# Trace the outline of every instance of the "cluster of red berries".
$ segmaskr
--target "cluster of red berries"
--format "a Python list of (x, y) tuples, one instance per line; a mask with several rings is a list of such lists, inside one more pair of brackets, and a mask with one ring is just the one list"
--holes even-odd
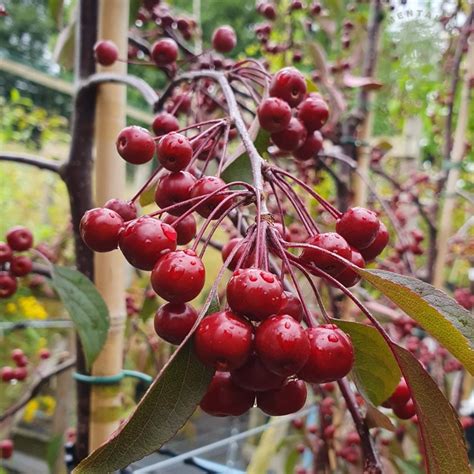
[(12, 440), (10, 439), (4, 439), (0, 441), (0, 459), (4, 459), (5, 460), (9, 459), (13, 456), (14, 448), (14, 444)]
[(258, 108), (258, 116), (261, 127), (271, 133), (272, 142), (283, 152), (291, 152), (297, 160), (308, 160), (316, 156), (323, 146), (323, 138), (319, 130), (323, 127), (329, 116), (329, 107), (320, 94), (314, 93), (307, 94), (307, 87), (305, 78), (296, 68), (288, 67), (281, 70), (273, 76), (269, 91), (270, 97), (264, 100)]
[(30, 230), (24, 227), (18, 226), (10, 229), (6, 235), (6, 242), (0, 242), (0, 298), (7, 298), (13, 295), (16, 291), (18, 286), (17, 281), (17, 277), (23, 277), (30, 273), (33, 265), (31, 260), (28, 256), (17, 253), (27, 251), (33, 246), (33, 236)]
[(278, 416), (295, 412), (305, 405), (307, 392), (305, 383), (324, 383), (342, 378), (351, 370), (354, 358), (353, 347), (349, 336), (333, 325), (324, 325), (305, 329), (301, 324), (303, 309), (300, 300), (290, 292), (285, 292), (277, 275), (257, 268), (235, 270), (227, 285), (226, 293), (229, 309), (206, 316), (199, 324), (194, 335), (194, 345), (197, 357), (205, 364), (217, 370), (205, 396), (201, 402), (201, 408), (209, 414), (217, 416), (241, 415), (251, 408), (256, 401), (257, 406), (269, 415)]
[(406, 420), (410, 419), (416, 415), (416, 411), (414, 403), (411, 397), (411, 393), (405, 380), (402, 378), (396, 388), (394, 392), (387, 401), (383, 403), (383, 406), (387, 408), (391, 408), (396, 416), (401, 419)]
[[(19, 381), (23, 381), (27, 378), (28, 374), (28, 368), (29, 360), (27, 356), (21, 348), (17, 348), (12, 350), (11, 355), (11, 360), (15, 363), (16, 367), (5, 366), (0, 369), (0, 380), (3, 382), (9, 382), (13, 380)], [(38, 355), (40, 359), (44, 360), (48, 359), (51, 355), (49, 349), (45, 348), (41, 348)]]

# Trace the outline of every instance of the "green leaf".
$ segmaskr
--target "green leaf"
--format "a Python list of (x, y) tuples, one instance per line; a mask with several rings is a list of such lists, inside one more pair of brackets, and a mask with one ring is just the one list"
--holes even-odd
[(55, 23), (57, 28), (59, 29), (62, 27), (63, 17), (64, 1), (62, 0), (48, 0), (48, 4), (49, 12)]
[(61, 434), (57, 434), (50, 440), (47, 446), (46, 459), (50, 473), (54, 474), (55, 470), (55, 465), (61, 451), (63, 443), (63, 437)]
[(158, 298), (154, 297), (155, 298), (149, 298), (145, 297), (142, 307), (139, 314), (139, 318), (144, 321), (145, 321), (155, 313), (159, 306), (159, 302)]
[(307, 78), (306, 77), (306, 81), (307, 91), (308, 93), (317, 92), (318, 92), (318, 88), (314, 82), (311, 79)]
[(395, 457), (394, 461), (397, 466), (401, 471), (404, 474), (423, 474), (424, 472), (415, 461), (405, 460), (398, 457)]
[(443, 474), (453, 473), (460, 474), (471, 474), (462, 428), (454, 410), (437, 385), (411, 353), (394, 343), (392, 347), (399, 363), (401, 370), (410, 389), (416, 409), (421, 437), (424, 448), (424, 459), (427, 473)]
[(332, 321), (339, 326), (342, 330), (350, 335), (355, 349), (355, 362), (352, 373), (356, 384), (361, 392), (376, 406), (388, 399), (395, 389), (401, 378), (401, 373), (396, 360), (389, 346), (380, 333), (373, 327), (364, 324), (353, 322), (333, 319)]
[(369, 402), (367, 404), (367, 411), (365, 417), (367, 424), (369, 428), (383, 428), (389, 431), (395, 432), (397, 430), (388, 416), (387, 416)]
[(470, 313), (459, 305), (445, 293), (428, 284), (417, 279), (382, 270), (365, 270), (357, 268), (357, 272), (366, 280), (372, 284), (407, 314), (415, 320), (457, 358), (472, 375), (474, 375), (474, 319)]
[(101, 474), (114, 471), (125, 467), (132, 463), (157, 450), (167, 441), (172, 438), (193, 413), (204, 394), (212, 378), (214, 371), (204, 365), (196, 358), (192, 345), (192, 340), (188, 340), (181, 349), (177, 350), (150, 387), (128, 420), (112, 438), (79, 464), (73, 472), (77, 474)]
[(295, 470), (295, 468), (299, 460), (300, 456), (299, 452), (295, 449), (293, 449), (288, 455), (285, 464), (285, 474), (294, 474)]
[(68, 70), (72, 70), (74, 62), (75, 40), (75, 35), (77, 20), (77, 14), (74, 14), (69, 24), (63, 28), (57, 38), (53, 54), (54, 60)]
[(109, 318), (108, 309), (101, 296), (91, 281), (79, 271), (69, 268), (57, 266), (52, 266), (52, 284), (74, 323), (82, 344), (84, 350), (87, 366), (90, 367), (100, 352), (106, 340), (109, 327)]
[[(222, 172), (221, 178), (227, 183), (235, 181), (243, 181), (252, 184), (253, 180), (250, 159), (247, 152), (245, 150), (234, 159), (231, 159)], [(254, 143), (255, 146), (260, 155), (263, 155), (266, 151), (270, 143), (270, 134), (266, 131), (260, 128), (256, 136)]]

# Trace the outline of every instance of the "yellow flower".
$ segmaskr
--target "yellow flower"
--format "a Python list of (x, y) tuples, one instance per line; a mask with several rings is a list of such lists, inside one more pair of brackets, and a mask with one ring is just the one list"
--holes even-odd
[(47, 315), (46, 311), (42, 305), (38, 301), (35, 297), (31, 296), (21, 297), (18, 299), (18, 303), (20, 310), (27, 319), (38, 319), (42, 320), (46, 319)]
[(31, 423), (34, 419), (37, 411), (39, 407), (39, 404), (37, 400), (33, 399), (28, 402), (24, 410), (23, 416), (23, 420), (29, 423)]
[(41, 397), (40, 398), (39, 402), (40, 400), (42, 410), (43, 410), (46, 415), (51, 416), (53, 415), (56, 407), (56, 401), (52, 396), (46, 395)]
[(7, 313), (11, 314), (16, 313), (18, 309), (16, 304), (14, 303), (10, 302), (6, 304), (6, 308), (5, 308)]

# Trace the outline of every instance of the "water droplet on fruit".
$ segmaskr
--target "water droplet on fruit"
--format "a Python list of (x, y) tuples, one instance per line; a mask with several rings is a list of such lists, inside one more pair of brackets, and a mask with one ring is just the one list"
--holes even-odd
[(333, 342), (334, 342), (334, 343), (339, 341), (339, 340), (338, 336), (334, 334), (330, 334), (329, 336), (328, 334), (328, 341)]
[(251, 274), (249, 277), (249, 280), (253, 282), (256, 282), (257, 281), (257, 277), (255, 275)]
[(274, 283), (275, 279), (273, 275), (263, 272), (261, 272), (260, 275), (264, 281), (266, 281), (268, 283)]

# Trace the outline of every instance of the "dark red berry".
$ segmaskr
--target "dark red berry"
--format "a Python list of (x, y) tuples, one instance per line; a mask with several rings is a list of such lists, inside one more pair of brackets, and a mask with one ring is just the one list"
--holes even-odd
[(167, 253), (158, 260), (151, 274), (151, 284), (155, 292), (161, 297), (170, 302), (177, 303), (183, 303), (191, 300), (198, 296), (204, 286), (205, 280), (205, 269), (201, 260), (192, 249), (185, 249)]
[(189, 243), (196, 235), (196, 221), (193, 215), (190, 214), (183, 218), (175, 225), (173, 225), (178, 218), (179, 217), (169, 214), (164, 218), (163, 222), (172, 226), (176, 230), (177, 234), (177, 245), (185, 245)]
[(3, 382), (8, 382), (14, 379), (14, 370), (13, 368), (8, 366), (5, 366), (0, 369), (0, 377)]
[(375, 240), (380, 226), (380, 222), (377, 216), (373, 211), (360, 207), (348, 209), (336, 223), (336, 231), (345, 238), (348, 243), (359, 250), (366, 248)]
[[(202, 197), (209, 195), (225, 186), (226, 183), (220, 178), (212, 176), (204, 176), (196, 181), (191, 190), (191, 198)], [(227, 196), (219, 192), (210, 197), (197, 207), (197, 211), (201, 216), (206, 218), (210, 216), (213, 211), (218, 207)], [(217, 219), (223, 215), (232, 205), (232, 200), (228, 200), (226, 204), (221, 207), (218, 212), (214, 213), (213, 219)]]
[(235, 47), (237, 43), (237, 39), (236, 34), (233, 28), (227, 25), (225, 25), (220, 27), (215, 30), (212, 36), (212, 45), (214, 49), (218, 52), (223, 53), (227, 53), (231, 51)]
[[(246, 252), (246, 243), (241, 244), (244, 240), (241, 238), (233, 238), (226, 243), (222, 249), (221, 253), (222, 257), (222, 261), (225, 262), (232, 252), (236, 245), (240, 245), (240, 248), (236, 252), (231, 260), (228, 265), (228, 268), (233, 271), (234, 271), (240, 260), (240, 268), (247, 268), (251, 266), (254, 262), (254, 252)], [(244, 256), (245, 252), (247, 255)]]
[(239, 416), (243, 414), (253, 407), (255, 399), (255, 393), (242, 389), (233, 383), (229, 372), (217, 371), (214, 376), (208, 388), (206, 393), (200, 403), (201, 409), (212, 416)]
[(16, 348), (12, 350), (10, 356), (12, 360), (16, 363), (24, 357), (25, 357), (24, 351), (23, 350), (19, 348)]
[(301, 146), (305, 141), (307, 136), (307, 132), (304, 126), (299, 120), (295, 118), (291, 118), (290, 122), (287, 128), (279, 132), (272, 133), (271, 138), (274, 144), (279, 148), (284, 151), (293, 151), (301, 147)]
[[(196, 180), (194, 176), (190, 172), (184, 171), (178, 171), (178, 172), (167, 174), (160, 179), (155, 192), (155, 201), (159, 207), (163, 209), (183, 202), (191, 198), (191, 192)], [(187, 204), (182, 206), (179, 206), (167, 212), (174, 215), (180, 215), (187, 211), (193, 204)]]
[(7, 242), (10, 248), (14, 251), (24, 251), (28, 250), (32, 247), (33, 243), (33, 236), (30, 230), (25, 227), (17, 226), (12, 228), (7, 232), (6, 236)]
[(9, 245), (3, 242), (0, 242), (0, 264), (5, 263), (10, 261), (13, 255), (13, 251)]
[(253, 326), (247, 321), (234, 314), (230, 311), (221, 311), (210, 315), (204, 318), (200, 323), (194, 335), (195, 349), (198, 358), (206, 365), (220, 369), (233, 370), (244, 365), (250, 356), (252, 351), (253, 335)]
[(177, 241), (177, 235), (175, 230), (170, 226), (153, 217), (143, 216), (126, 224), (120, 235), (119, 242), (120, 249), (129, 263), (135, 267), (144, 270), (152, 270), (159, 258), (165, 253), (176, 249)]
[(16, 277), (21, 277), (26, 275), (30, 273), (32, 269), (33, 265), (31, 259), (26, 256), (21, 255), (19, 256), (13, 256), (11, 261), (9, 270), (12, 275)]
[(402, 378), (392, 394), (389, 398), (384, 404), (385, 405), (393, 408), (398, 407), (402, 407), (407, 404), (411, 397), (410, 390), (404, 378)]
[(315, 131), (308, 134), (306, 139), (302, 145), (298, 149), (293, 152), (293, 156), (298, 160), (305, 161), (315, 157), (323, 147), (323, 137), (319, 131)]
[(305, 364), (309, 356), (310, 348), (308, 338), (305, 331), (300, 324), (295, 319), (288, 315), (277, 315), (269, 318), (259, 325), (256, 331), (255, 340), (255, 347), (256, 351), (263, 363), (268, 369), (277, 374), (283, 376), (288, 376), (297, 373)]
[(167, 112), (162, 112), (157, 114), (154, 119), (152, 124), (152, 128), (155, 134), (155, 135), (159, 136), (167, 134), (179, 130), (180, 127), (177, 118), (173, 115)]
[(27, 356), (23, 354), (22, 356), (15, 359), (15, 360), (17, 367), (26, 367), (28, 364), (28, 360)]
[(348, 260), (351, 258), (352, 252), (351, 248), (345, 239), (337, 233), (326, 233), (318, 234), (309, 238), (306, 243), (314, 246), (318, 248), (304, 248), (300, 258), (305, 263), (316, 267), (334, 276), (344, 271), (345, 265), (339, 261), (330, 254), (319, 249), (323, 249), (336, 254)]
[(385, 225), (380, 221), (380, 226), (374, 241), (366, 248), (359, 251), (367, 263), (375, 259), (385, 248), (389, 241), (389, 234), (387, 229)]
[(188, 139), (179, 133), (171, 132), (163, 137), (160, 141), (157, 148), (158, 159), (163, 166), (167, 169), (175, 172), (180, 171), (187, 167), (187, 166), (191, 160), (193, 153), (193, 149)]
[(412, 399), (410, 399), (405, 405), (393, 407), (393, 411), (396, 416), (401, 419), (406, 420), (410, 419), (411, 418), (416, 415), (416, 409), (414, 403)]
[(269, 20), (275, 20), (277, 16), (277, 13), (274, 5), (270, 3), (265, 3), (262, 7), (260, 12), (263, 16)]
[(168, 38), (164, 38), (157, 41), (152, 45), (151, 50), (151, 56), (152, 60), (156, 63), (156, 65), (161, 67), (169, 65), (175, 62), (178, 56), (178, 48), (177, 43), (172, 39)]
[(278, 97), (284, 100), (292, 107), (296, 107), (304, 98), (307, 88), (304, 76), (296, 69), (292, 67), (286, 67), (277, 72), (273, 78), (270, 87), (270, 95), (274, 97)]
[(323, 125), (327, 122), (329, 115), (329, 109), (327, 103), (322, 98), (318, 97), (310, 96), (301, 103), (298, 108), (298, 118), (304, 125), (309, 132), (321, 129)]
[(226, 292), (228, 304), (233, 311), (254, 320), (261, 321), (271, 315), (278, 313), (284, 302), (283, 288), (281, 283), (277, 276), (273, 274), (257, 268), (249, 268), (235, 271), (228, 283)]
[(265, 392), (257, 393), (257, 405), (262, 411), (271, 416), (281, 416), (297, 412), (299, 410), (303, 407), (306, 401), (307, 393), (306, 385), (302, 380), (294, 379), (290, 379), (279, 388)]
[(288, 291), (284, 291), (284, 302), (282, 306), (279, 311), (279, 314), (285, 314), (289, 315), (295, 319), (296, 321), (301, 322), (303, 318), (304, 314), (302, 303), (298, 297), (292, 293)]
[(14, 445), (12, 440), (8, 439), (3, 439), (5, 440), (0, 441), (0, 459), (9, 459), (12, 457), (14, 449)]
[(197, 319), (198, 315), (194, 308), (188, 304), (180, 303), (167, 303), (159, 308), (156, 312), (154, 319), (154, 327), (156, 332), (161, 338), (170, 343), (177, 345), (182, 342), (191, 330)]
[(11, 296), (16, 292), (17, 288), (17, 282), (15, 277), (4, 271), (0, 271), (0, 298), (7, 298)]
[(117, 47), (113, 41), (107, 40), (102, 40), (97, 42), (94, 46), (94, 52), (96, 60), (98, 63), (104, 66), (109, 66), (113, 64), (117, 61), (119, 52)]
[[(339, 282), (347, 288), (351, 287), (355, 285), (360, 281), (361, 277), (353, 270), (347, 266), (342, 272), (335, 277)], [(365, 262), (361, 254), (356, 250), (352, 248), (351, 256), (349, 260), (354, 264), (361, 268), (365, 268)]]
[(89, 248), (97, 252), (106, 252), (111, 251), (117, 248), (120, 233), (124, 225), (124, 222), (121, 216), (113, 210), (105, 208), (96, 208), (90, 210), (85, 213), (81, 220), (80, 227), (80, 232), (82, 239)]
[(123, 129), (118, 136), (116, 143), (117, 151), (124, 160), (132, 164), (143, 164), (148, 162), (153, 158), (155, 151), (155, 142), (151, 134), (144, 128), (137, 126), (130, 126)]
[(275, 389), (281, 386), (285, 379), (285, 376), (280, 376), (268, 370), (263, 364), (258, 356), (254, 354), (249, 359), (243, 366), (231, 372), (232, 379), (235, 384), (244, 389), (257, 392)]
[(134, 202), (121, 200), (113, 198), (105, 203), (104, 208), (110, 209), (114, 211), (121, 216), (124, 222), (127, 222), (136, 218), (137, 216), (137, 210), (136, 206)]
[(276, 97), (271, 97), (265, 99), (259, 106), (257, 111), (259, 122), (262, 128), (272, 133), (280, 132), (288, 127), (291, 119), (291, 107), (284, 101)]
[(22, 381), (26, 379), (28, 374), (27, 368), (25, 367), (18, 367), (14, 369), (14, 379), (20, 381)]
[(45, 360), (50, 358), (51, 354), (49, 350), (50, 349), (45, 348), (41, 348), (38, 355), (39, 355), (40, 359)]
[(350, 337), (336, 326), (332, 324), (328, 324), (306, 329), (310, 344), (310, 355), (303, 369), (299, 371), (298, 376), (310, 383), (319, 383), (335, 381), (347, 375), (352, 368), (354, 361), (354, 349)]

